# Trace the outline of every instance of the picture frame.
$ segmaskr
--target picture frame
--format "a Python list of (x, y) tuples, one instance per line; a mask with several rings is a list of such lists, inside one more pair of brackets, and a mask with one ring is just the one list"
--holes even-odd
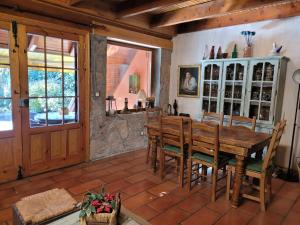
[(201, 65), (179, 65), (178, 68), (178, 77), (177, 92), (177, 96), (180, 97), (187, 97), (196, 98), (200, 96), (200, 87), (201, 69)]

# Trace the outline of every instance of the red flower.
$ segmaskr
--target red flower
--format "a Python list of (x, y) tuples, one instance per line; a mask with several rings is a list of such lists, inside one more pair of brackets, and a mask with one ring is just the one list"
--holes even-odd
[(114, 197), (116, 197), (112, 194), (106, 194), (104, 197), (105, 201), (110, 201), (114, 200)]
[(98, 200), (93, 200), (91, 203), (92, 206), (97, 207), (101, 205), (100, 201)]
[(98, 213), (102, 213), (104, 209), (104, 206), (100, 206), (100, 207), (96, 209), (97, 214)]
[(108, 213), (110, 213), (112, 210), (111, 211), (112, 207), (110, 206), (105, 206), (104, 211)]

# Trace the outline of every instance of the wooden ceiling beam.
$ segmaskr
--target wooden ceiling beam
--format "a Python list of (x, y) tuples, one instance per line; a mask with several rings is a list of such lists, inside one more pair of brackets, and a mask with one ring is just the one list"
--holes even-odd
[(68, 5), (73, 6), (79, 3), (85, 1), (83, 0), (68, 0)]
[[(187, 1), (185, 0), (153, 0), (149, 2), (145, 3), (137, 3), (142, 1), (139, 1), (141, 0), (137, 1), (136, 2), (136, 3), (123, 2), (122, 5), (123, 6), (118, 7), (118, 17), (121, 18), (125, 18), (134, 16), (146, 13), (152, 12), (156, 10), (176, 4), (181, 3)], [(130, 6), (135, 5), (132, 7)]]
[(283, 0), (216, 0), (196, 5), (180, 9), (174, 11), (159, 15), (153, 16), (151, 25), (154, 27), (162, 27), (169, 26), (200, 20), (217, 17), (223, 16), (229, 13), (238, 12), (261, 7), (272, 4), (276, 4), (280, 2), (286, 2)]
[(270, 5), (253, 10), (244, 11), (221, 16), (220, 17), (207, 19), (179, 25), (178, 28), (178, 33), (185, 33), (198, 31), (211, 29), (230, 26), (244, 24), (261, 21), (267, 20), (278, 19), (286, 18), (300, 15), (300, 0), (293, 0), (295, 1), (290, 1), (282, 3), (279, 3), (275, 5)]

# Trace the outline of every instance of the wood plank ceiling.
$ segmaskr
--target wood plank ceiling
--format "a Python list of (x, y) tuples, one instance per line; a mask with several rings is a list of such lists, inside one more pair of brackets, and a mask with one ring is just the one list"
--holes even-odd
[(283, 18), (300, 15), (300, 0), (107, 0), (105, 1), (99, 0), (6, 0), (1, 0), (0, 5), (0, 11), (13, 11), (37, 14), (53, 18), (60, 19), (86, 26), (93, 24), (107, 24), (162, 38), (170, 39), (178, 33), (182, 33), (246, 23), (271, 19)]

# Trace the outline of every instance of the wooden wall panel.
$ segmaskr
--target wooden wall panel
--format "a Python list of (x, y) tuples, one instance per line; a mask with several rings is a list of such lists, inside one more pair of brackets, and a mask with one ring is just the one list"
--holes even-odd
[(82, 138), (80, 134), (81, 129), (70, 129), (68, 133), (68, 151), (70, 156), (79, 154), (81, 150), (81, 140)]
[(0, 166), (1, 170), (9, 169), (15, 166), (14, 153), (14, 139), (12, 138), (10, 139), (4, 139), (0, 140), (0, 147), (1, 145), (0, 154)]
[(48, 133), (44, 133), (40, 134), (30, 135), (30, 159), (31, 165), (37, 164), (39, 163), (43, 163), (46, 161), (47, 149), (47, 138), (46, 134)]
[(18, 148), (16, 148), (16, 138), (8, 138), (6, 139), (0, 139), (0, 183), (8, 181), (16, 178), (17, 176), (18, 167), (20, 163)]
[(51, 160), (56, 159), (62, 159), (66, 158), (66, 150), (67, 138), (66, 140), (67, 134), (66, 136), (67, 131), (62, 131), (53, 132), (50, 134), (51, 144), (51, 149), (50, 153), (51, 157)]

